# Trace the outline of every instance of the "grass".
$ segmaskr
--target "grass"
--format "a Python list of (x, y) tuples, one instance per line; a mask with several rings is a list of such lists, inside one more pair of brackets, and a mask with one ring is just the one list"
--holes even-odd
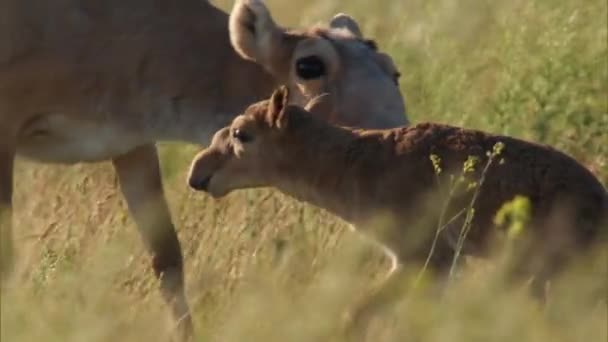
[[(580, 160), (608, 185), (608, 4), (602, 0), (440, 0), (378, 1), (354, 0), (347, 2), (313, 0), (298, 4), (279, 0), (267, 1), (277, 21), (288, 25), (309, 24), (343, 11), (357, 17), (365, 33), (378, 41), (381, 48), (391, 54), (402, 71), (401, 85), (412, 121), (435, 121), (471, 127), (554, 145)], [(324, 212), (267, 189), (237, 192), (218, 202), (186, 189), (185, 172), (196, 147), (179, 144), (161, 145), (166, 189), (186, 258), (187, 288), (198, 330), (197, 341), (341, 341), (335, 327), (341, 313), (358, 293), (370, 288), (388, 268), (388, 262), (381, 253), (348, 231), (345, 223)], [(11, 290), (2, 292), (1, 341), (158, 341), (169, 333), (168, 313), (158, 293), (148, 259), (117, 188), (115, 177), (108, 163), (67, 167), (35, 164), (21, 160), (17, 163), (14, 233), (20, 260)], [(427, 277), (416, 295), (404, 294), (373, 328), (374, 341), (604, 341), (608, 340), (606, 302), (596, 298), (607, 293), (607, 253), (605, 249), (569, 270), (555, 285), (547, 308), (543, 311), (521, 291), (503, 291), (495, 265), (476, 261), (465, 267), (441, 300), (426, 288)], [(221, 1), (218, 5), (229, 10), (231, 1)]]

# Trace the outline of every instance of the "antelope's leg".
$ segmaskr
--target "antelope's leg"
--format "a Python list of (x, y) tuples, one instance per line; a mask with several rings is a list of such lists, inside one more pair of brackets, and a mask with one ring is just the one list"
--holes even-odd
[(10, 274), (14, 263), (13, 258), (12, 218), (12, 203), (13, 181), (13, 169), (15, 154), (15, 150), (8, 144), (4, 144), (0, 140), (0, 259), (0, 277), (2, 284)]
[(154, 272), (161, 282), (161, 291), (177, 319), (184, 338), (189, 338), (192, 333), (192, 325), (189, 308), (185, 296), (182, 252), (164, 195), (157, 152), (156, 147), (152, 144), (139, 147), (124, 155), (113, 159), (113, 164), (118, 176), (120, 185), (131, 213), (137, 225), (142, 238), (148, 250), (152, 255)]

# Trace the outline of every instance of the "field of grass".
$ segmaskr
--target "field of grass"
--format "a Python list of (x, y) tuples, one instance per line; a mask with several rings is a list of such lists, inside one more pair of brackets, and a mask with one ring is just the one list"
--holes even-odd
[[(357, 0), (347, 1), (319, 0), (301, 1), (272, 0), (267, 2), (278, 23), (294, 26), (328, 19), (337, 12), (347, 12), (359, 20), (362, 30), (394, 58), (402, 74), (401, 86), (412, 122), (431, 120), (481, 129), (546, 143), (568, 152), (589, 167), (606, 186), (608, 182), (608, 6), (605, 0)], [(188, 190), (184, 176), (197, 147), (178, 144), (162, 144), (162, 156), (165, 186), (185, 255), (187, 289), (197, 329), (196, 341), (341, 341), (336, 327), (341, 315), (356, 295), (372, 287), (389, 265), (383, 254), (346, 229), (345, 223), (320, 210), (295, 201), (268, 189), (237, 192), (219, 201)], [(169, 334), (169, 312), (162, 301), (148, 259), (119, 192), (110, 163), (66, 167), (42, 165), (20, 160), (17, 165), (16, 190), (14, 201), (14, 233), (19, 261), (10, 290), (2, 292), (1, 337), (2, 342), (47, 341), (160, 341)], [(542, 310), (521, 291), (502, 291), (495, 267), (485, 263), (467, 266), (441, 299), (422, 287), (414, 296), (406, 291), (372, 328), (373, 341), (563, 341), (602, 342), (608, 340), (607, 282), (608, 252), (604, 249), (568, 272), (553, 286), (547, 307)], [(228, 11), (232, 1), (214, 2)]]

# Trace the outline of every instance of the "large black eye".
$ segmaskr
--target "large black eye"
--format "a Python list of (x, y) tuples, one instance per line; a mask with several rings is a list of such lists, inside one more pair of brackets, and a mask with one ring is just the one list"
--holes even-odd
[(253, 136), (239, 129), (234, 129), (232, 132), (232, 137), (242, 143), (247, 143), (252, 141), (253, 140)]
[(313, 56), (302, 57), (296, 61), (296, 72), (299, 77), (306, 80), (318, 78), (326, 74), (326, 69), (325, 65), (322, 60), (318, 57), (313, 55)]

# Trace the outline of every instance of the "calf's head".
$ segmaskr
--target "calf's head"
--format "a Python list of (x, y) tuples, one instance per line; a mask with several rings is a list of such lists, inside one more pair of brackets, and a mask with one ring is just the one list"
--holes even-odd
[[(234, 190), (249, 188), (272, 186), (280, 179), (279, 172), (287, 165), (292, 165), (296, 158), (289, 149), (291, 132), (298, 126), (296, 119), (313, 119), (309, 112), (316, 114), (323, 114), (328, 108), (325, 94), (317, 97), (308, 103), (306, 109), (292, 105), (288, 105), (289, 91), (287, 87), (283, 86), (274, 92), (270, 100), (264, 100), (250, 106), (245, 112), (234, 119), (230, 126), (222, 128), (214, 136), (210, 146), (199, 153), (192, 162), (188, 178), (188, 182), (191, 188), (201, 191), (205, 191), (214, 197), (222, 197)], [(321, 120), (313, 120), (317, 124), (327, 126), (329, 125)]]
[[(281, 84), (285, 84), (291, 89), (289, 103), (303, 106), (314, 96), (324, 93), (331, 93), (334, 101), (335, 112), (326, 119), (337, 124), (367, 128), (388, 128), (408, 124), (404, 102), (398, 84), (399, 73), (390, 56), (379, 51), (373, 41), (363, 37), (358, 25), (354, 19), (347, 15), (340, 13), (333, 17), (328, 26), (319, 26), (304, 30), (293, 30), (282, 28), (276, 25), (267, 8), (261, 0), (237, 0), (230, 16), (229, 26), (231, 44), (242, 57), (260, 64)], [(242, 80), (246, 82), (255, 80)]]

